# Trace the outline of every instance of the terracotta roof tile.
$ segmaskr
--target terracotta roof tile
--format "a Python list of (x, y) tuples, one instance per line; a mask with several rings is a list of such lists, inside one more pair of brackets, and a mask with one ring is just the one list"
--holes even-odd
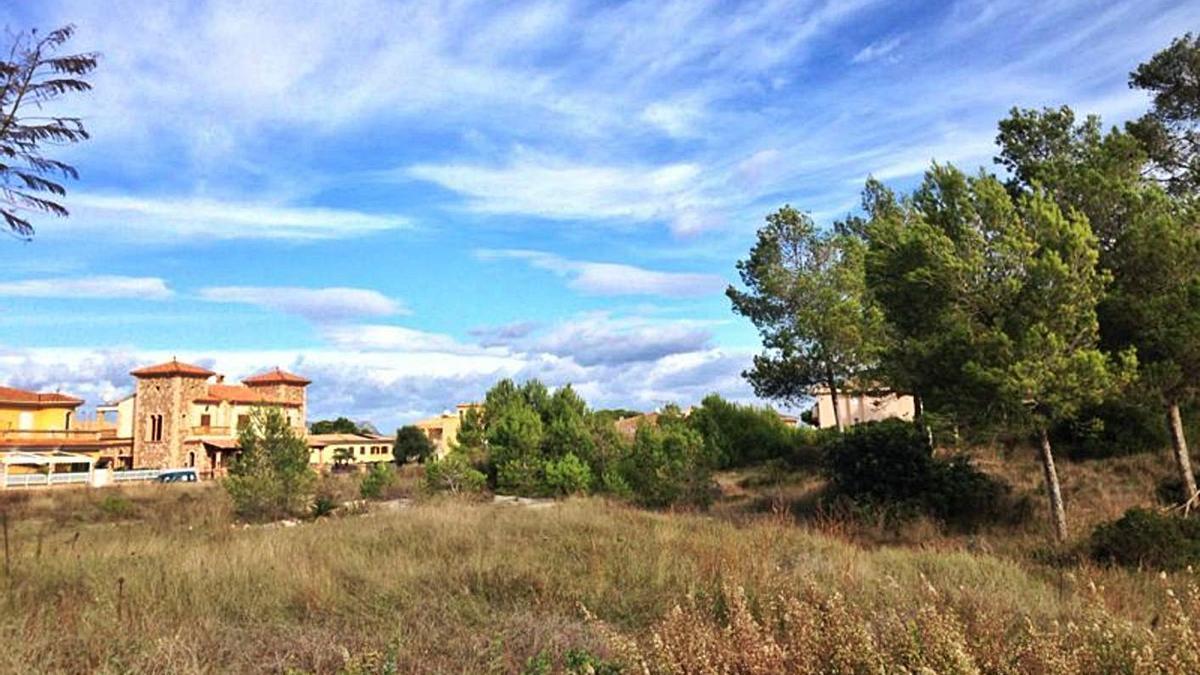
[(290, 384), (304, 386), (311, 384), (311, 381), (298, 375), (284, 371), (277, 367), (271, 370), (249, 377), (242, 379), (243, 383), (249, 385)]
[(174, 359), (171, 361), (134, 370), (129, 373), (136, 377), (159, 376), (170, 376), (175, 375), (201, 377), (207, 378), (215, 374), (214, 372), (196, 365), (188, 364)]
[(80, 399), (59, 393), (41, 393), (8, 387), (0, 386), (0, 402), (7, 403), (15, 403), (27, 405), (44, 405), (48, 407), (60, 407), (64, 405), (77, 406), (84, 402)]
[(195, 400), (202, 403), (215, 403), (225, 401), (233, 403), (280, 405), (287, 406), (298, 406), (298, 403), (283, 401), (262, 390), (241, 385), (210, 384), (207, 388), (207, 396)]

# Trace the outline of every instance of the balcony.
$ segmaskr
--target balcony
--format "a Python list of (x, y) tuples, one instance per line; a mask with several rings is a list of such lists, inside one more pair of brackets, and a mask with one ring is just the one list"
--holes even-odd
[(190, 435), (195, 436), (206, 436), (229, 437), (237, 435), (237, 433), (232, 427), (228, 426), (199, 425), (190, 427)]
[(100, 429), (36, 430), (20, 430), (6, 429), (0, 430), (0, 441), (41, 441), (45, 442), (54, 441), (98, 441), (116, 438), (116, 428), (102, 428)]

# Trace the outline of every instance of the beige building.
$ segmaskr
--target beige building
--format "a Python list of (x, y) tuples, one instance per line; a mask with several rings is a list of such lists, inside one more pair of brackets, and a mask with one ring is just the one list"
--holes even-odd
[(323, 470), (342, 465), (355, 466), (392, 462), (393, 439), (386, 436), (370, 434), (332, 433), (330, 434), (310, 434), (307, 439), (310, 452), (310, 464)]
[[(910, 421), (914, 419), (915, 405), (913, 397), (909, 395), (900, 395), (884, 390), (866, 392), (846, 391), (838, 394), (838, 408), (844, 427), (867, 422), (895, 418)], [(832, 428), (836, 426), (832, 396), (827, 389), (814, 391), (816, 401), (811, 410), (812, 423), (819, 428)]]
[(443, 458), (450, 450), (457, 439), (458, 434), (467, 411), (473, 409), (482, 414), (483, 405), (476, 403), (457, 404), (455, 411), (445, 411), (440, 415), (415, 422), (413, 425), (422, 430), (435, 447), (436, 457)]
[(128, 433), (132, 443), (132, 468), (170, 468), (193, 467), (205, 475), (220, 475), (238, 450), (237, 438), (241, 428), (251, 420), (255, 409), (265, 406), (280, 408), (299, 435), (305, 435), (306, 411), (306, 388), (311, 381), (277, 368), (245, 379), (239, 384), (226, 384), (223, 376), (201, 367), (173, 360), (165, 363), (134, 370), (135, 394), (112, 405), (98, 407), (98, 414), (116, 413), (118, 434)]

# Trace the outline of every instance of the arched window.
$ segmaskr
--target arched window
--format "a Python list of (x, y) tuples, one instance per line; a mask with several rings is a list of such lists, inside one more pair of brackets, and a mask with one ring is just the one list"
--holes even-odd
[(196, 465), (196, 456), (194, 451), (189, 452), (188, 461), (188, 466), (194, 468)]

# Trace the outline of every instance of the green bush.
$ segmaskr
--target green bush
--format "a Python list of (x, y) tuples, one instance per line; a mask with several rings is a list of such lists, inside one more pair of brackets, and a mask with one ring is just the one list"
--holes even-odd
[(662, 507), (679, 504), (708, 505), (713, 498), (712, 461), (707, 455), (704, 441), (700, 433), (686, 423), (676, 408), (668, 408), (658, 419), (658, 426), (644, 424), (638, 428), (630, 454), (622, 462), (622, 478), (629, 487), (635, 501), (645, 506)]
[(114, 519), (125, 519), (134, 516), (137, 511), (137, 509), (133, 502), (121, 495), (110, 495), (105, 496), (98, 504), (98, 508), (106, 517)]
[(815, 456), (800, 434), (785, 424), (774, 410), (737, 404), (725, 400), (716, 394), (710, 394), (688, 416), (688, 423), (703, 436), (707, 453), (722, 468), (736, 467), (774, 459), (783, 459), (796, 464), (812, 463)]
[(316, 496), (310, 508), (309, 512), (312, 518), (319, 518), (331, 515), (337, 508), (337, 502), (330, 494), (321, 494)]
[(588, 492), (592, 483), (592, 474), (590, 468), (573, 453), (569, 452), (560, 459), (547, 461), (544, 467), (545, 483), (548, 493), (556, 495), (565, 495), (582, 494)]
[(537, 456), (524, 456), (512, 459), (497, 466), (497, 472), (496, 485), (498, 490), (508, 494), (523, 496), (542, 496), (546, 491), (545, 475), (544, 471), (545, 465)]
[(424, 483), (427, 489), (433, 492), (449, 492), (453, 494), (482, 492), (486, 485), (486, 476), (481, 472), (473, 468), (466, 458), (460, 454), (452, 452), (443, 459), (428, 462), (425, 467)]
[(1027, 501), (1013, 499), (1008, 485), (977, 470), (965, 456), (946, 460), (934, 457), (924, 434), (913, 424), (898, 420), (888, 420), (854, 427), (829, 441), (826, 450), (826, 470), (834, 495), (865, 504), (926, 513), (962, 529), (973, 529), (988, 522), (1015, 522), (1026, 518), (1030, 509)]
[(361, 480), (359, 488), (360, 496), (364, 499), (376, 500), (382, 497), (384, 490), (395, 483), (395, 473), (389, 465), (381, 463), (375, 463), (368, 471)]
[(1180, 569), (1200, 563), (1200, 520), (1152, 510), (1135, 508), (1128, 511), (1118, 520), (1101, 525), (1095, 529), (1090, 539), (1091, 555), (1096, 561), (1130, 567), (1148, 567), (1167, 570)]

